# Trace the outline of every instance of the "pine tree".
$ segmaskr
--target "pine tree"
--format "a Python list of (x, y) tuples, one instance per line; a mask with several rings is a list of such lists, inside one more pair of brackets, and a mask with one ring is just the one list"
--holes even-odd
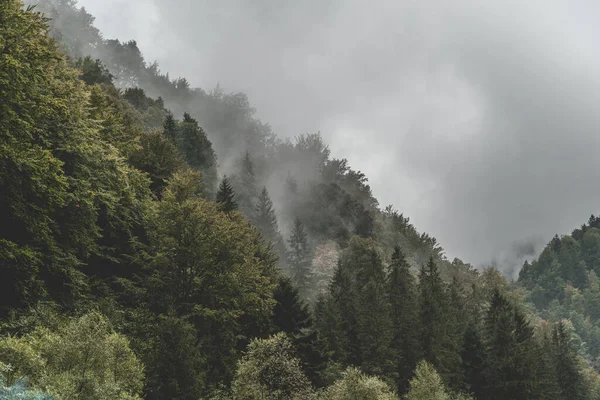
[(166, 399), (182, 399), (190, 400), (199, 398), (202, 392), (202, 385), (203, 379), (202, 372), (205, 362), (201, 355), (199, 347), (196, 342), (197, 333), (193, 326), (181, 318), (174, 316), (161, 317), (156, 330), (156, 337), (147, 362), (147, 371), (146, 398), (151, 400)]
[(279, 240), (280, 234), (278, 227), (277, 219), (274, 208), (266, 187), (263, 187), (259, 195), (256, 207), (255, 208), (253, 221), (257, 228), (259, 228), (264, 238), (269, 242), (274, 243)]
[(290, 237), (288, 241), (289, 249), (287, 255), (287, 260), (291, 273), (292, 281), (298, 288), (302, 295), (307, 296), (311, 288), (312, 280), (312, 273), (310, 263), (310, 250), (308, 246), (308, 241), (304, 226), (299, 218), (295, 218), (294, 223)]
[(219, 186), (216, 196), (216, 202), (219, 203), (220, 207), (223, 212), (229, 213), (233, 211), (237, 210), (238, 206), (235, 200), (235, 194), (232, 186), (229, 180), (225, 174)]
[(316, 308), (317, 326), (324, 341), (325, 350), (334, 361), (340, 363), (358, 365), (356, 327), (356, 297), (353, 292), (352, 279), (348, 266), (344, 264), (339, 259), (330, 287), (328, 295), (319, 301)]
[(423, 358), (430, 363), (443, 375), (441, 357), (442, 357), (444, 341), (444, 307), (446, 300), (442, 281), (436, 264), (432, 256), (430, 258), (428, 264), (422, 267), (419, 274), (419, 314), (420, 342)]
[(554, 364), (558, 384), (560, 392), (559, 400), (565, 400), (569, 399), (576, 400), (582, 400), (587, 398), (586, 387), (579, 369), (576, 351), (573, 347), (569, 333), (564, 322), (560, 321), (554, 326), (552, 334), (552, 340)]
[(533, 329), (521, 311), (514, 306), (496, 289), (493, 293), (489, 308), (485, 320), (485, 344), (487, 359), (486, 379), (488, 383), (487, 395), (490, 400), (510, 399), (519, 400), (527, 400), (535, 397), (536, 393), (536, 361), (533, 356), (536, 352), (536, 344), (533, 339)]
[(177, 131), (177, 140), (179, 148), (188, 164), (192, 167), (201, 171), (203, 175), (205, 187), (209, 193), (213, 193), (216, 185), (216, 157), (212, 145), (205, 132), (199, 127), (198, 122), (187, 113), (184, 113), (183, 121), (179, 125)]
[(464, 386), (461, 359), (461, 353), (465, 332), (471, 316), (466, 316), (467, 308), (466, 298), (462, 286), (455, 275), (450, 284), (448, 290), (448, 301), (445, 318), (446, 325), (444, 348), (445, 353), (442, 361), (444, 366), (445, 376), (448, 380), (449, 387), (454, 390), (459, 390)]
[(256, 178), (254, 170), (254, 166), (251, 158), (249, 152), (246, 152), (240, 163), (239, 172), (235, 182), (235, 187), (238, 198), (239, 209), (248, 217), (252, 220), (254, 217), (254, 213), (257, 202), (258, 195)]
[(177, 135), (177, 123), (175, 119), (171, 113), (168, 113), (165, 119), (163, 127), (163, 131), (164, 135), (174, 142), (176, 141)]
[(484, 399), (487, 385), (485, 374), (485, 350), (480, 335), (476, 326), (472, 324), (465, 331), (461, 356), (462, 364), (464, 388), (478, 399)]
[(323, 353), (323, 347), (319, 340), (318, 333), (316, 329), (307, 304), (302, 301), (297, 290), (288, 278), (281, 278), (273, 296), (276, 303), (273, 309), (273, 324), (277, 331), (285, 332), (291, 338), (296, 349), (304, 371), (313, 384), (317, 386), (323, 386), (325, 383), (322, 378), (322, 374), (325, 368), (327, 359)]
[(408, 384), (419, 359), (419, 347), (418, 332), (415, 328), (415, 324), (418, 320), (416, 284), (415, 279), (410, 271), (410, 267), (406, 261), (400, 247), (396, 246), (392, 258), (387, 286), (387, 294), (391, 308), (391, 319), (393, 334), (391, 345), (395, 359), (396, 382), (399, 392), (404, 393), (408, 390)]

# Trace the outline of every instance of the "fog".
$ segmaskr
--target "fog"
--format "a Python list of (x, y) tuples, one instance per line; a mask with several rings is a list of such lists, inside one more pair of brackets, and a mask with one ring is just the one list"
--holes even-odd
[(456, 256), (478, 265), (491, 263), (512, 271), (556, 233), (568, 233), (600, 209), (600, 186), (596, 183), (600, 162), (598, 155), (600, 117), (594, 108), (600, 101), (600, 43), (595, 21), (600, 5), (588, 0), (566, 2), (533, 0), (528, 2), (459, 0), (385, 1), (263, 1), (221, 0), (217, 2), (189, 0), (79, 0), (96, 18), (96, 25), (107, 38), (136, 39), (147, 60), (157, 60), (164, 72), (185, 77), (194, 85), (212, 89), (218, 82), (226, 91), (245, 91), (263, 121), (269, 122), (277, 134), (284, 137), (320, 130), (335, 156), (348, 158), (353, 167), (366, 173), (380, 205), (393, 204), (421, 230), (438, 237), (450, 259)]

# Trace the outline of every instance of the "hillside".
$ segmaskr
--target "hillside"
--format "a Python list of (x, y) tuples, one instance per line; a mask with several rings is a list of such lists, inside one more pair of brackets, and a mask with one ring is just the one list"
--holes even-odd
[(245, 94), (192, 88), (184, 78), (172, 80), (155, 64), (147, 64), (135, 43), (104, 39), (85, 10), (68, 0), (42, 0), (37, 8), (26, 7), (18, 0), (0, 2), (0, 240), (0, 395), (11, 398), (102, 399), (265, 399), (395, 399), (600, 399), (600, 377), (595, 369), (599, 353), (596, 294), (600, 289), (596, 275), (598, 220), (594, 218), (571, 236), (554, 239), (535, 262), (525, 264), (518, 282), (508, 282), (496, 269), (477, 270), (460, 260), (448, 261), (436, 239), (419, 231), (393, 206), (381, 207), (372, 194), (365, 175), (351, 168), (348, 160), (332, 158), (320, 134), (301, 134), (293, 140), (282, 140), (256, 116)]

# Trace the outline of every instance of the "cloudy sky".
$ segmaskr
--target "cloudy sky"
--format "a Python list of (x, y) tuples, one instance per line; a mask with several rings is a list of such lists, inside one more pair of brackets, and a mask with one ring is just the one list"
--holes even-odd
[(531, 243), (538, 245), (549, 240), (554, 233), (567, 233), (600, 211), (600, 156), (600, 113), (595, 109), (600, 103), (600, 3), (590, 0), (487, 0), (328, 0), (255, 0), (79, 0), (97, 18), (96, 24), (109, 38), (136, 39), (147, 59), (156, 61), (173, 76), (185, 76), (195, 85), (210, 89), (218, 83), (226, 90), (247, 92), (261, 119), (269, 122), (281, 137), (320, 130), (330, 145), (334, 156), (348, 158), (354, 168), (365, 171), (381, 204), (393, 204), (419, 228), (439, 238), (449, 255), (477, 264), (496, 261), (509, 265)]

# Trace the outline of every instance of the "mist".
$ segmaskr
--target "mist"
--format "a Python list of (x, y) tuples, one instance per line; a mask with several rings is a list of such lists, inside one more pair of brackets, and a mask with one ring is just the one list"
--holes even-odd
[(347, 157), (354, 169), (364, 171), (381, 205), (393, 204), (419, 228), (439, 238), (449, 258), (459, 257), (476, 265), (493, 264), (513, 274), (524, 259), (532, 257), (556, 233), (568, 233), (600, 209), (600, 188), (596, 183), (599, 117), (593, 108), (600, 98), (600, 55), (594, 18), (599, 6), (590, 1), (559, 2), (475, 1), (428, 0), (416, 2), (379, 1), (368, 3), (359, 1), (253, 2), (234, 0), (215, 2), (185, 0), (171, 1), (79, 0), (96, 18), (96, 25), (107, 38), (136, 39), (147, 60), (158, 60), (163, 71), (187, 78), (193, 86), (211, 88), (218, 84), (227, 91), (245, 91), (262, 121), (270, 123), (274, 132), (283, 138), (320, 130), (335, 157)]

